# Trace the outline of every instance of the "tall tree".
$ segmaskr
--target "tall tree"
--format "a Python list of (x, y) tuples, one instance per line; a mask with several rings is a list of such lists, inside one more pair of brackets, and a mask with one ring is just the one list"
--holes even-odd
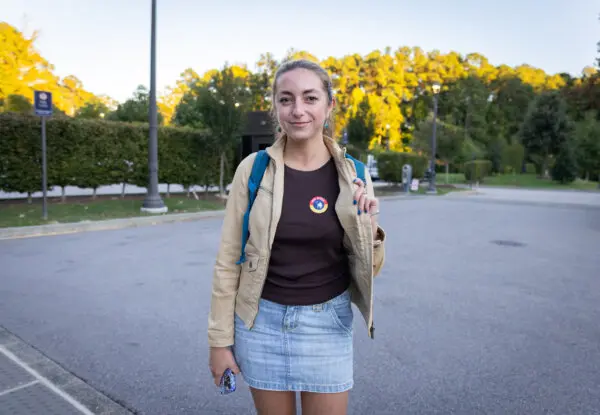
[(188, 125), (196, 127), (205, 126), (218, 138), (220, 158), (220, 195), (225, 196), (225, 165), (228, 154), (234, 149), (239, 138), (241, 125), (251, 97), (250, 92), (246, 85), (246, 78), (236, 76), (232, 67), (227, 66), (215, 74), (207, 81), (190, 89), (176, 109), (175, 122), (181, 125)]
[(550, 157), (557, 155), (565, 142), (569, 139), (573, 129), (573, 125), (567, 114), (567, 110), (565, 101), (559, 93), (555, 91), (544, 92), (533, 101), (521, 126), (520, 135), (521, 141), (527, 152), (527, 154), (538, 166), (544, 176), (548, 177), (548, 169)]
[[(149, 107), (150, 103), (148, 90), (144, 85), (139, 85), (134, 93), (132, 98), (129, 99), (122, 104), (119, 104), (117, 108), (114, 112), (109, 113), (106, 119), (114, 121), (128, 122), (149, 123)], [(160, 111), (158, 114), (158, 124), (161, 125), (164, 119)]]
[[(463, 127), (457, 126), (442, 120), (436, 120), (436, 159), (440, 160), (444, 163), (446, 171), (446, 178), (448, 182), (449, 165), (456, 162), (463, 158), (465, 142), (466, 138)], [(429, 116), (419, 127), (414, 133), (413, 140), (413, 149), (416, 151), (422, 151), (431, 156), (431, 149), (433, 130), (433, 117)]]
[(585, 116), (583, 120), (576, 123), (575, 131), (576, 153), (577, 163), (580, 169), (580, 174), (588, 180), (591, 179), (600, 181), (600, 122), (597, 115), (594, 111), (589, 111)]
[(375, 131), (374, 118), (373, 114), (371, 112), (367, 96), (365, 96), (358, 106), (356, 113), (350, 119), (347, 126), (348, 142), (360, 152), (366, 152), (373, 137)]

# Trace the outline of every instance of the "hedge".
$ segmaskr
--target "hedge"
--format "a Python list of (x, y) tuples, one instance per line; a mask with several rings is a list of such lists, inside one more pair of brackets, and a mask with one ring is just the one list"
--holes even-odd
[(405, 164), (408, 164), (412, 166), (412, 178), (422, 178), (427, 170), (429, 162), (427, 157), (413, 153), (403, 153), (386, 151), (378, 154), (377, 157), (377, 165), (379, 176), (384, 181), (395, 183), (402, 183), (402, 169)]
[(467, 181), (483, 182), (485, 177), (489, 176), (492, 171), (492, 162), (489, 160), (475, 160), (464, 163), (464, 174)]
[[(126, 183), (146, 187), (148, 174), (148, 144), (149, 128), (147, 124), (135, 124), (96, 120), (86, 120), (57, 117), (47, 119), (47, 156), (48, 188), (71, 186), (96, 189), (101, 186), (119, 183)], [(186, 128), (158, 127), (159, 167), (159, 183), (178, 184), (186, 187), (194, 185), (212, 186), (218, 184), (220, 157), (216, 141), (204, 132)], [(11, 113), (0, 113), (0, 190), (7, 192), (31, 193), (41, 191), (41, 119), (35, 116)]]

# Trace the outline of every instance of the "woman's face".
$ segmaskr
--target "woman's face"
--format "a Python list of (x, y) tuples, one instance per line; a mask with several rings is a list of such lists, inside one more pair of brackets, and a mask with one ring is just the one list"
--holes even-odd
[(317, 137), (321, 137), (324, 125), (333, 105), (329, 103), (327, 94), (323, 86), (323, 82), (318, 75), (310, 70), (299, 68), (287, 72), (281, 75), (277, 82), (275, 101), (277, 117), (280, 125), (289, 138), (296, 140), (306, 140)]

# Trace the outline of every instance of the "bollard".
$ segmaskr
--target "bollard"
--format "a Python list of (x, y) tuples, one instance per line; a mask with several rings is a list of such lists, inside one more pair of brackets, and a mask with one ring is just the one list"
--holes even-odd
[(412, 166), (407, 164), (405, 164), (402, 168), (402, 182), (404, 186), (404, 189), (407, 194), (410, 192), (410, 187), (412, 180)]

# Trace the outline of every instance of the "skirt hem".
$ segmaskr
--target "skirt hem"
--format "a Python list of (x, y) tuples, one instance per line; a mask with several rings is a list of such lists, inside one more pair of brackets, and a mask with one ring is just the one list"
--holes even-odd
[(349, 391), (353, 386), (353, 380), (342, 384), (332, 385), (320, 385), (300, 383), (296, 383), (288, 384), (262, 381), (246, 377), (242, 374), (245, 382), (249, 387), (260, 390), (279, 391), (302, 392), (325, 393), (339, 393)]

